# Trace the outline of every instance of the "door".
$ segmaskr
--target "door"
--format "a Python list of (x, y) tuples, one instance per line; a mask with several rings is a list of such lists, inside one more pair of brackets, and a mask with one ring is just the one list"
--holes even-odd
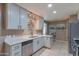
[(44, 46), (44, 37), (40, 37), (40, 48)]
[(42, 17), (39, 21), (39, 27), (43, 32), (44, 23), (44, 19)]
[(38, 46), (37, 42), (38, 44), (38, 39), (34, 39), (33, 42), (33, 53), (37, 51), (38, 50)]
[(45, 47), (50, 48), (51, 48), (50, 37), (45, 37)]
[(15, 4), (7, 4), (7, 9), (6, 13), (7, 11), (6, 17), (7, 15), (7, 23), (6, 26), (7, 24), (7, 29), (18, 29), (19, 23), (19, 7)]
[(42, 41), (41, 37), (39, 37), (37, 42), (38, 46), (38, 51), (42, 46)]
[(20, 23), (21, 29), (28, 29), (28, 15), (27, 17), (28, 13), (27, 15), (27, 10), (22, 8), (20, 8), (20, 17), (19, 15), (20, 19)]

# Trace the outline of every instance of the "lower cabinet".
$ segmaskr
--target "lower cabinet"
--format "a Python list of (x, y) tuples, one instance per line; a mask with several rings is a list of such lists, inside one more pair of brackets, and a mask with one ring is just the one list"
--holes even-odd
[(34, 39), (33, 42), (33, 53), (37, 51), (38, 49), (39, 39)]
[(35, 39), (33, 39), (33, 53), (34, 53), (44, 46), (48, 48), (51, 48), (51, 41), (50, 37), (46, 36), (41, 36), (43, 37), (39, 37)]
[(40, 48), (44, 46), (44, 37), (41, 37), (40, 40), (41, 41), (40, 44)]
[(12, 46), (7, 44), (5, 44), (5, 55), (10, 56), (21, 56), (21, 52), (22, 44), (20, 42), (19, 44), (13, 45)]
[(38, 48), (39, 50), (42, 46), (42, 43), (41, 38), (41, 37), (37, 39), (39, 39), (38, 42)]
[(51, 41), (50, 37), (44, 37), (44, 46), (48, 48), (51, 48)]
[[(35, 38), (33, 39), (33, 47), (29, 47), (32, 46), (32, 45), (27, 45), (27, 46), (24, 46), (24, 47), (22, 46), (22, 43), (16, 44), (15, 45), (10, 45), (5, 43), (5, 54), (6, 56), (21, 56), (22, 55), (22, 51), (24, 51), (23, 53), (25, 54), (25, 53), (29, 53), (29, 51), (28, 51), (29, 49), (33, 49), (33, 52), (32, 53), (34, 53), (44, 46), (48, 48), (51, 48), (51, 43), (50, 43), (50, 40), (51, 40), (50, 37), (47, 37), (47, 36), (42, 36), (42, 37)], [(25, 48), (28, 47), (27, 49)], [(22, 49), (23, 48), (23, 49)], [(25, 51), (24, 50), (25, 50)], [(26, 50), (27, 50), (27, 51)]]
[(40, 37), (33, 40), (33, 54), (35, 52), (44, 46), (44, 44), (43, 37)]

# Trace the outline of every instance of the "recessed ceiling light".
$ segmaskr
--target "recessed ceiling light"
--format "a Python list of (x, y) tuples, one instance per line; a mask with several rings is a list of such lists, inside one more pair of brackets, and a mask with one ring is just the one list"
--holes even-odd
[(52, 4), (48, 4), (48, 7), (52, 7)]
[(54, 11), (52, 12), (55, 14), (58, 12)]

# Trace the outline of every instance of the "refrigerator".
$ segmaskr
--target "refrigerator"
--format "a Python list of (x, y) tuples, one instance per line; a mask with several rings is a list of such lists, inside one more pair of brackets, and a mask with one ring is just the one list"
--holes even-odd
[(76, 21), (68, 24), (70, 25), (67, 27), (69, 27), (68, 30), (68, 40), (69, 46), (68, 44), (69, 52), (69, 53), (73, 54), (73, 44), (74, 46), (73, 38), (79, 38), (79, 21)]

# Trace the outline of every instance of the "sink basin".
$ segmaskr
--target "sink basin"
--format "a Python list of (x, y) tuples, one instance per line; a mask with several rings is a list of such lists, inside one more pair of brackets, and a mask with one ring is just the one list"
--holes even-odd
[(34, 38), (39, 36), (32, 36), (28, 38)]

